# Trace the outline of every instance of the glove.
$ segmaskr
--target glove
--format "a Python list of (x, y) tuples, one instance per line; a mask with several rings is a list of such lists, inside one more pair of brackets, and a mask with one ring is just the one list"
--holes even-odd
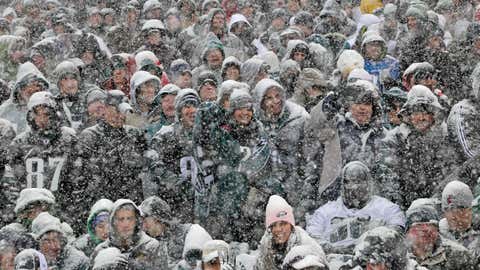
[(340, 111), (341, 107), (340, 103), (338, 101), (338, 94), (332, 91), (325, 96), (325, 97), (322, 102), (322, 111), (326, 114), (327, 118), (327, 119), (331, 119)]

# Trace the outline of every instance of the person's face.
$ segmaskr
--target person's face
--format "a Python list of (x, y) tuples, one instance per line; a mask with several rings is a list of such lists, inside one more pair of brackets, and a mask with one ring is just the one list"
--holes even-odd
[(60, 91), (63, 95), (71, 96), (75, 95), (78, 91), (78, 82), (75, 76), (73, 75), (68, 75), (61, 79), (59, 83)]
[(237, 124), (244, 126), (248, 126), (250, 123), (252, 119), (253, 115), (253, 111), (249, 108), (239, 108), (241, 109), (236, 109), (233, 114), (234, 120), (235, 120)]
[(163, 235), (166, 229), (166, 225), (161, 222), (155, 218), (153, 217), (147, 217), (143, 219), (143, 230), (150, 236), (154, 238)]
[(264, 98), (262, 102), (262, 108), (265, 112), (265, 114), (271, 118), (274, 118), (279, 116), (282, 110), (283, 106), (282, 96), (281, 95), (280, 90), (274, 87), (272, 87), (266, 91)]
[(225, 15), (222, 14), (222, 13), (218, 13), (214, 15), (212, 21), (212, 28), (214, 29), (218, 29), (223, 30), (225, 23)]
[(342, 195), (344, 203), (351, 208), (361, 209), (368, 201), (370, 197), (369, 190), (369, 178), (365, 171), (357, 169), (348, 169), (345, 173), (342, 185), (343, 190)]
[(178, 18), (177, 16), (171, 15), (167, 17), (167, 27), (170, 32), (175, 32), (181, 28), (182, 27), (182, 23), (181, 22)]
[(254, 18), (253, 17), (255, 10), (252, 5), (247, 5), (247, 6), (241, 9), (241, 14), (242, 14), (248, 19)]
[(101, 25), (102, 23), (102, 17), (100, 13), (96, 13), (91, 15), (88, 17), (88, 22), (91, 27), (97, 27)]
[(117, 234), (123, 239), (129, 239), (133, 236), (135, 228), (137, 221), (137, 219), (135, 211), (131, 209), (120, 209), (115, 213), (114, 220), (114, 228)]
[(209, 261), (210, 262), (203, 262), (202, 266), (203, 264), (202, 270), (219, 270), (221, 269), (221, 265), (220, 260), (218, 257), (214, 259)]
[(240, 70), (235, 66), (231, 66), (226, 69), (225, 81), (226, 80), (233, 80), (238, 81), (240, 77)]
[(158, 31), (152, 31), (148, 34), (147, 41), (148, 39), (148, 44), (153, 45), (159, 45), (161, 42), (162, 37), (160, 32)]
[(417, 19), (415, 17), (409, 16), (407, 18), (407, 26), (410, 31), (412, 31), (416, 30), (417, 26)]
[(138, 102), (143, 104), (150, 105), (151, 105), (155, 97), (157, 91), (157, 87), (155, 83), (151, 81), (150, 81), (141, 85), (138, 97)]
[(233, 25), (231, 29), (231, 32), (238, 37), (241, 37), (244, 32), (248, 26), (247, 25), (246, 23), (242, 22), (238, 22)]
[(134, 10), (129, 10), (127, 13), (127, 21), (128, 23), (132, 23), (137, 21), (137, 12)]
[(84, 65), (89, 65), (93, 63), (94, 59), (94, 53), (89, 51), (84, 52), (81, 56), (81, 60), (86, 64)]
[(265, 70), (261, 69), (256, 75), (254, 79), (254, 85), (256, 85), (259, 81), (268, 77), (267, 71), (266, 73)]
[(90, 120), (96, 121), (104, 118), (105, 112), (105, 105), (103, 102), (99, 101), (95, 101), (95, 102), (90, 103), (87, 108), (87, 112)]
[(386, 20), (385, 20), (384, 24), (386, 28), (391, 29), (396, 29), (397, 27), (397, 21), (394, 19), (388, 19)]
[(308, 87), (306, 90), (308, 96), (311, 98), (323, 97), (327, 91), (324, 88), (324, 87), (316, 85), (311, 86), (313, 87)]
[(390, 123), (397, 126), (400, 125), (401, 121), (399, 117), (398, 116), (398, 112), (400, 111), (402, 104), (401, 104), (397, 102), (395, 103), (394, 103), (389, 107), (387, 112), (389, 123)]
[(294, 60), (299, 63), (303, 62), (305, 60), (306, 56), (306, 54), (305, 53), (300, 51), (295, 51), (297, 52), (294, 52), (293, 56), (293, 60)]
[(186, 72), (186, 73), (181, 74), (177, 80), (175, 84), (179, 87), (183, 89), (184, 88), (190, 88), (192, 85), (192, 77), (190, 73)]
[(452, 209), (445, 211), (444, 215), (448, 223), (450, 231), (451, 230), (456, 231), (463, 232), (469, 229), (472, 225), (472, 217), (473, 213), (471, 208), (459, 208), (455, 209)]
[(369, 123), (370, 123), (372, 116), (373, 112), (373, 108), (372, 104), (354, 104), (350, 107), (350, 111), (352, 115), (352, 116), (359, 125), (365, 125)]
[(110, 14), (108, 14), (104, 16), (103, 19), (104, 24), (110, 26), (114, 25), (114, 17)]
[(207, 56), (207, 62), (209, 67), (213, 69), (217, 69), (217, 68), (221, 67), (223, 60), (223, 56), (220, 50), (218, 49), (214, 49), (209, 52)]
[(23, 102), (23, 103), (27, 103), (30, 98), (34, 93), (42, 91), (42, 87), (40, 85), (37, 81), (33, 81), (24, 87), (20, 93), (20, 96)]
[(196, 107), (191, 105), (186, 105), (188, 106), (184, 106), (181, 110), (181, 120), (184, 127), (188, 128), (192, 128), (194, 124), (195, 116), (197, 109)]
[(16, 254), (15, 250), (13, 248), (6, 251), (3, 251), (0, 255), (0, 269), (9, 270), (14, 270), (14, 261)]
[(275, 29), (276, 31), (280, 31), (284, 29), (285, 29), (285, 20), (281, 18), (276, 18), (274, 19), (273, 19), (271, 24), (274, 30)]
[(22, 219), (26, 219), (30, 221), (32, 221), (42, 212), (48, 211), (48, 206), (47, 206), (43, 204), (37, 204), (39, 205), (34, 205), (23, 211), (19, 216)]
[(149, 19), (161, 19), (162, 15), (162, 10), (159, 8), (155, 8), (157, 9), (154, 9), (148, 12), (149, 13), (145, 16)]
[(407, 243), (416, 248), (421, 249), (425, 251), (432, 251), (435, 244), (439, 236), (438, 228), (437, 225), (428, 223), (416, 223), (411, 226), (406, 235)]
[(279, 0), (275, 1), (275, 8), (284, 8), (286, 5), (285, 0)]
[(113, 72), (113, 80), (114, 82), (120, 84), (118, 83), (123, 83), (123, 82), (127, 77), (127, 72), (126, 68), (115, 68)]
[(270, 226), (272, 234), (273, 242), (276, 244), (280, 244), (278, 245), (285, 244), (289, 239), (290, 235), (292, 231), (292, 226), (290, 223), (283, 221), (279, 221), (274, 223)]
[(215, 86), (209, 83), (206, 83), (201, 87), (199, 91), (199, 95), (202, 101), (214, 101), (217, 99), (216, 88)]
[(62, 237), (60, 233), (51, 231), (47, 233), (42, 236), (39, 242), (39, 251), (44, 255), (48, 262), (54, 262), (58, 260), (61, 253), (62, 247), (62, 242), (61, 237)]
[(55, 24), (53, 27), (54, 32), (58, 35), (65, 33), (65, 26), (62, 24)]
[(28, 11), (28, 17), (35, 19), (39, 19), (40, 12), (40, 8), (37, 6), (35, 6), (31, 8)]
[(435, 37), (431, 37), (428, 42), (428, 46), (430, 49), (437, 50), (441, 50), (445, 47), (444, 45), (443, 38), (439, 36), (433, 36)]
[(423, 133), (427, 131), (433, 126), (434, 122), (434, 116), (432, 113), (426, 112), (420, 111), (422, 112), (413, 112), (410, 116), (410, 122), (416, 130), (421, 132)]
[(382, 43), (378, 42), (370, 42), (365, 45), (365, 53), (367, 58), (374, 60), (378, 60), (381, 58), (383, 50), (383, 46)]
[(109, 227), (108, 220), (104, 220), (95, 226), (95, 236), (100, 239), (104, 241), (108, 238), (109, 232)]
[(297, 13), (298, 12), (300, 8), (299, 1), (297, 0), (288, 0), (287, 5), (287, 9), (293, 14)]
[(418, 83), (418, 84), (423, 85), (427, 87), (431, 90), (433, 91), (435, 88), (437, 84), (437, 80), (432, 76), (426, 76), (428, 77), (419, 80)]
[(389, 270), (387, 266), (383, 263), (379, 263), (375, 264), (371, 263), (367, 263), (367, 265), (366, 270)]
[(41, 130), (47, 129), (49, 127), (50, 123), (50, 116), (51, 114), (50, 109), (47, 108), (43, 106), (37, 106), (34, 110), (34, 122), (37, 127)]
[(175, 111), (174, 102), (176, 95), (171, 94), (167, 94), (161, 97), (161, 105), (163, 113), (168, 117), (174, 117), (175, 115)]
[(36, 54), (32, 56), (32, 61), (35, 66), (39, 69), (43, 69), (45, 67), (46, 61), (45, 63), (45, 58), (40, 54)]
[(104, 118), (106, 122), (107, 123), (111, 126), (115, 128), (120, 128), (124, 125), (125, 121), (125, 115), (124, 115), (119, 111), (118, 110), (116, 106), (107, 105), (105, 108)]

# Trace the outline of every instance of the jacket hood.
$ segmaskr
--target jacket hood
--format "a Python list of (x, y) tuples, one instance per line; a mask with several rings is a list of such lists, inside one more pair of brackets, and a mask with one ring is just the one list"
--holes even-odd
[(59, 64), (56, 67), (53, 72), (54, 76), (54, 82), (59, 88), (59, 82), (67, 75), (74, 75), (79, 83), (80, 85), (81, 81), (80, 72), (76, 65), (73, 62), (69, 61), (64, 61)]
[[(328, 84), (326, 76), (318, 70), (313, 68), (306, 68), (301, 71), (295, 87), (294, 94), (293, 96), (298, 104), (305, 104), (307, 97), (306, 89), (316, 85), (323, 87), (327, 91)], [(324, 94), (326, 95), (326, 91)]]
[(343, 74), (347, 74), (351, 72), (354, 68), (364, 68), (364, 58), (357, 52), (353, 50), (344, 50), (339, 56), (337, 62), (337, 67), (342, 73)]
[(153, 10), (159, 8), (161, 9), (162, 7), (161, 3), (157, 0), (147, 0), (143, 5), (142, 14), (148, 13), (148, 12)]
[(156, 88), (157, 92), (158, 92), (161, 86), (161, 82), (159, 78), (158, 77), (153, 75), (146, 71), (136, 71), (131, 78), (130, 83), (130, 95), (131, 103), (133, 106), (135, 110), (139, 110), (139, 107), (136, 98), (137, 91), (139, 90), (141, 85), (147, 82), (151, 81), (155, 82), (157, 87)]
[(45, 256), (40, 252), (34, 249), (26, 249), (18, 253), (14, 260), (15, 268), (16, 269), (36, 269), (38, 268), (34, 268), (38, 261), (39, 265), (39, 270), (48, 270), (47, 262)]
[(252, 87), (254, 86), (254, 80), (256, 76), (261, 69), (264, 64), (265, 66), (265, 62), (262, 59), (254, 57), (245, 61), (241, 66), (241, 73), (240, 71), (242, 81), (246, 82), (246, 83)]
[(420, 107), (429, 111), (437, 115), (441, 113), (444, 109), (438, 101), (438, 98), (432, 93), (430, 89), (422, 85), (414, 85), (407, 95), (407, 100), (400, 111), (399, 115), (405, 116), (410, 114), (413, 109)]
[(259, 119), (263, 120), (267, 118), (266, 117), (262, 108), (261, 109), (261, 104), (262, 104), (266, 93), (269, 89), (274, 87), (278, 89), (279, 90), (282, 102), (282, 111), (280, 115), (281, 116), (284, 112), (286, 104), (286, 96), (285, 89), (276, 81), (275, 80), (266, 78), (259, 81), (255, 87), (254, 90), (255, 108), (255, 112), (259, 115)]
[(207, 56), (210, 51), (215, 49), (219, 49), (224, 57), (225, 57), (225, 53), (224, 46), (223, 44), (213, 32), (209, 32), (206, 37), (206, 41), (205, 45), (206, 45), (202, 52), (201, 57), (202, 62), (207, 65)]
[(251, 28), (252, 26), (248, 21), (246, 17), (244, 15), (237, 13), (238, 14), (233, 14), (228, 25), (228, 31), (231, 32), (231, 29), (233, 25), (237, 23), (242, 22), (249, 26)]
[(111, 243), (116, 246), (120, 243), (116, 242), (119, 240), (115, 229), (114, 222), (115, 216), (117, 211), (123, 207), (127, 205), (131, 205), (134, 210), (136, 214), (136, 226), (134, 230), (133, 243), (137, 243), (141, 238), (142, 234), (142, 230), (141, 211), (133, 201), (126, 199), (119, 199), (114, 202), (110, 215), (109, 221), (110, 227), (109, 239)]
[[(208, 27), (207, 28), (209, 33), (211, 30), (211, 25), (213, 18), (216, 14), (221, 13), (224, 15), (225, 15), (225, 22), (226, 22), (226, 15), (223, 9), (219, 8), (212, 8), (209, 12), (207, 16)], [(227, 31), (227, 27), (226, 23), (224, 25), (224, 29), (225, 33)]]
[(224, 101), (229, 99), (229, 97), (234, 90), (237, 89), (243, 89), (249, 92), (250, 88), (248, 84), (232, 80), (228, 80), (223, 82), (222, 83), (218, 89), (217, 102), (218, 105), (222, 106), (222, 105)]
[(362, 51), (362, 53), (366, 58), (365, 53), (366, 55), (365, 48), (366, 44), (373, 42), (380, 42), (382, 45), (382, 54), (380, 57), (380, 59), (382, 59), (386, 56), (387, 52), (387, 48), (385, 40), (377, 33), (370, 33), (365, 35), (364, 34), (363, 40), (361, 45)]
[(240, 70), (242, 63), (234, 56), (230, 56), (226, 58), (225, 58), (222, 64), (222, 68), (221, 73), (222, 71), (222, 76), (224, 76), (228, 67), (233, 66), (237, 66), (239, 70)]
[(42, 73), (38, 69), (34, 64), (30, 62), (25, 63), (20, 65), (17, 72), (15, 85), (12, 93), (13, 101), (18, 104), (19, 100), (18, 95), (21, 89), (25, 86), (30, 82), (35, 81), (39, 82), (43, 87), (44, 92), (49, 89), (49, 83)]
[(111, 200), (105, 199), (100, 199), (92, 206), (87, 222), (87, 231), (91, 238), (97, 244), (101, 242), (103, 240), (98, 239), (95, 234), (95, 231), (93, 227), (93, 223), (99, 213), (103, 212), (107, 212), (109, 213), (111, 212), (113, 207), (113, 203)]
[(307, 48), (309, 51), (309, 47), (308, 45), (305, 41), (296, 39), (297, 40), (290, 40), (287, 45), (287, 48), (286, 53), (282, 61), (288, 60), (289, 59), (293, 59), (293, 55), (292, 54), (294, 50), (295, 49), (300, 46)]
[(193, 224), (190, 228), (185, 238), (185, 243), (182, 255), (184, 259), (188, 253), (194, 250), (200, 251), (199, 252), (201, 256), (202, 251), (205, 244), (210, 241), (213, 240), (211, 236), (209, 234), (204, 228), (197, 224)]
[(143, 51), (138, 53), (135, 56), (135, 62), (137, 67), (137, 71), (142, 70), (147, 66), (152, 65), (161, 68), (161, 64), (159, 60), (152, 51)]

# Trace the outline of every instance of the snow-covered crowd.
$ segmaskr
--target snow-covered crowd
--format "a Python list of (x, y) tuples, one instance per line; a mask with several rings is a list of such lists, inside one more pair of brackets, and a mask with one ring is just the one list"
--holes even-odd
[(0, 270), (75, 270), (79, 269), (272, 270), (480, 270), (480, 0), (63, 0), (0, 0)]

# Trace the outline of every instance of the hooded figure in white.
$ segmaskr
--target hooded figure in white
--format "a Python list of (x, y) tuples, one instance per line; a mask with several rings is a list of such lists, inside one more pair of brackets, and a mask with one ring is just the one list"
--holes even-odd
[(360, 235), (369, 229), (379, 226), (385, 225), (401, 231), (405, 225), (405, 217), (399, 206), (381, 197), (372, 195), (374, 183), (369, 170), (364, 164), (358, 161), (354, 161), (347, 164), (343, 169), (341, 179), (341, 195), (338, 199), (331, 201), (317, 209), (307, 224), (307, 230), (311, 235), (320, 240), (326, 249), (335, 253), (351, 253), (352, 249)]

